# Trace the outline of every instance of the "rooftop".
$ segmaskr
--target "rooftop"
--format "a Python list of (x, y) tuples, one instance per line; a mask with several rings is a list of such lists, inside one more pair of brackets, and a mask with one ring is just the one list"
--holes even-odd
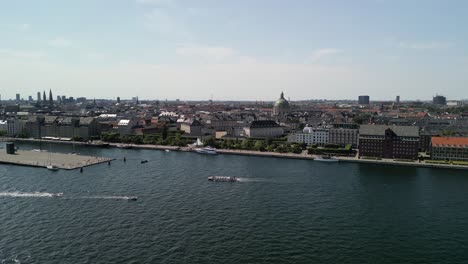
[(384, 136), (387, 129), (391, 129), (397, 136), (406, 137), (418, 137), (419, 135), (419, 127), (415, 126), (398, 126), (376, 125), (361, 125), (360, 129), (359, 130), (360, 135), (371, 135)]
[(444, 147), (463, 148), (468, 148), (468, 137), (432, 137), (431, 141), (432, 145), (432, 146), (439, 147)]

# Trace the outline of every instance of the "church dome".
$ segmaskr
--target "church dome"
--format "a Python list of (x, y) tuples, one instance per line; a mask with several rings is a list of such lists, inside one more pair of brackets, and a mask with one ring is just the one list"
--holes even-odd
[(274, 106), (275, 108), (288, 109), (289, 107), (289, 102), (284, 98), (284, 94), (282, 91), (280, 98), (275, 102)]
[(288, 113), (289, 111), (289, 103), (284, 97), (284, 93), (282, 92), (279, 99), (275, 102), (273, 109), (273, 114), (276, 116), (282, 116)]

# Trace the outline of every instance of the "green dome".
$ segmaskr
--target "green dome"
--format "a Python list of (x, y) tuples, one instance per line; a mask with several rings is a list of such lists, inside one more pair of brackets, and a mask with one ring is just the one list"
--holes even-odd
[(280, 98), (275, 102), (274, 107), (276, 108), (285, 109), (289, 108), (289, 102), (284, 98), (284, 94), (282, 91)]

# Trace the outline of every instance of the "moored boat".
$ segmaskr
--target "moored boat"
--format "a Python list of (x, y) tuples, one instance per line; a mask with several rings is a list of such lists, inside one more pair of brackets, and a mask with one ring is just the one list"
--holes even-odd
[(57, 166), (53, 165), (48, 165), (45, 167), (49, 170), (54, 171), (58, 171), (59, 169)]
[(209, 154), (213, 155), (218, 154), (215, 148), (209, 147), (205, 147), (201, 148), (196, 148), (194, 151), (198, 153), (205, 154)]
[(339, 162), (339, 160), (335, 158), (328, 156), (320, 156), (316, 158), (313, 160), (324, 162)]

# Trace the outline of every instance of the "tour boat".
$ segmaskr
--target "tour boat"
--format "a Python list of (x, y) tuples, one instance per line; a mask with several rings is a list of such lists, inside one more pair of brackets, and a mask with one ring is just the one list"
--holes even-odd
[(46, 166), (48, 170), (54, 171), (58, 171), (59, 169), (57, 166), (53, 165), (48, 165)]
[(210, 181), (223, 182), (236, 182), (240, 180), (236, 177), (219, 176), (212, 176), (208, 177), (209, 182)]
[(218, 154), (215, 148), (209, 147), (205, 147), (201, 148), (197, 148), (196, 147), (195, 152), (203, 154), (209, 154), (213, 155)]
[(335, 158), (333, 158), (329, 156), (320, 156), (318, 157), (313, 160), (324, 162), (339, 162), (339, 160)]

